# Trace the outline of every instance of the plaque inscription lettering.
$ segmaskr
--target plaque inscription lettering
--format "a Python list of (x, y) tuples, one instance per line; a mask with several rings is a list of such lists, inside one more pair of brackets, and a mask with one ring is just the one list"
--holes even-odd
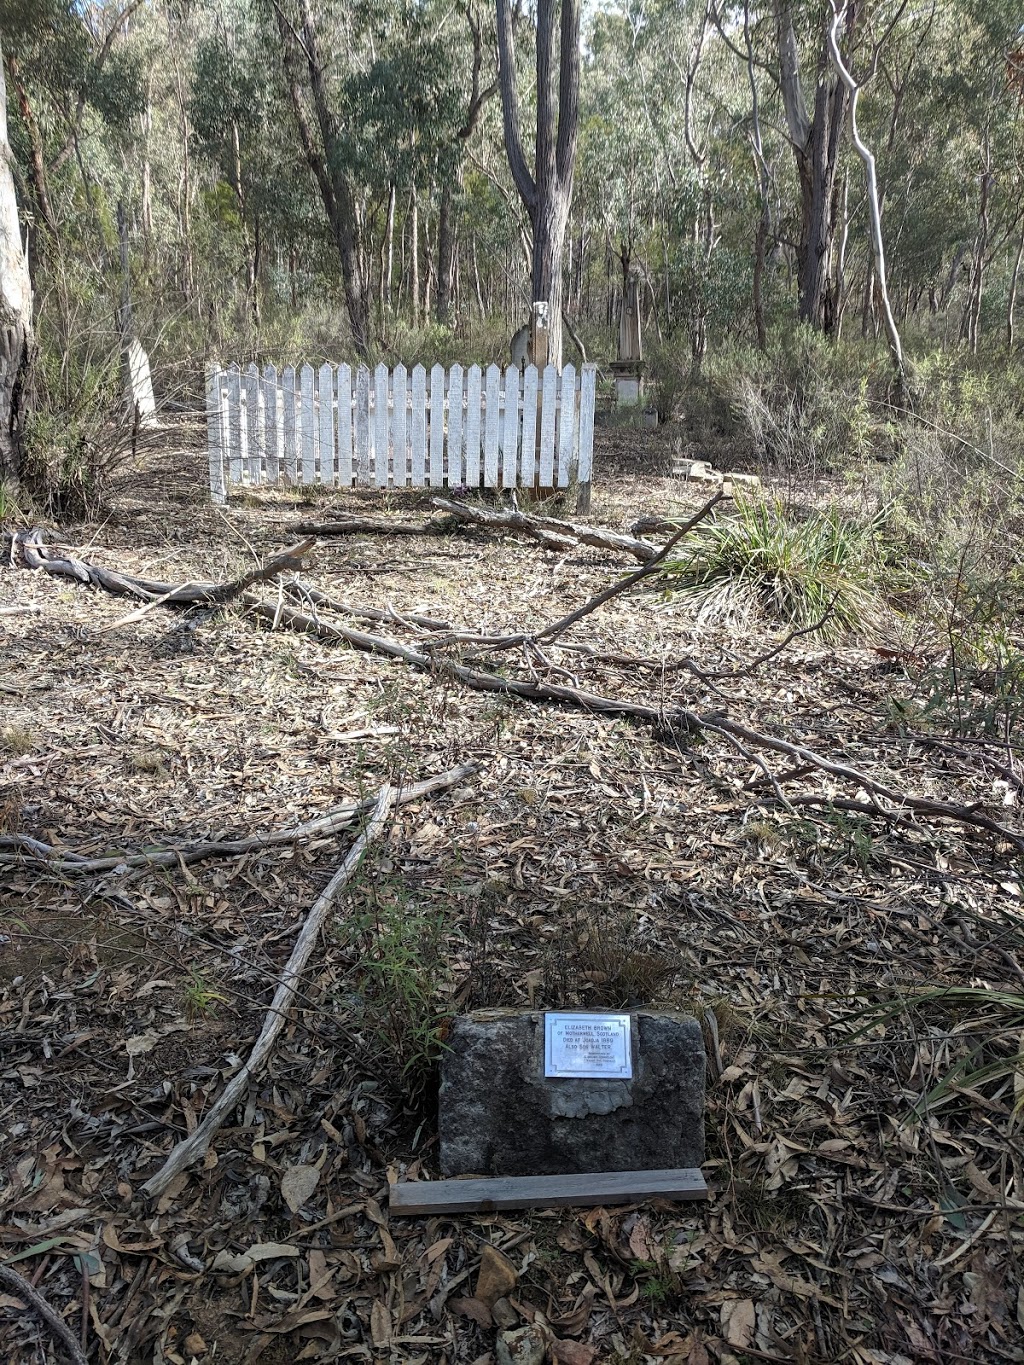
[(625, 1014), (547, 1013), (545, 1017), (545, 1078), (609, 1079), (631, 1079), (632, 1071), (630, 1015)]

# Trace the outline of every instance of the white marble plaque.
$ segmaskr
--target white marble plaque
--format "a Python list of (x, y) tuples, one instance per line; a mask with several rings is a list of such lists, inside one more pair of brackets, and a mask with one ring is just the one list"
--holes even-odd
[(626, 1014), (545, 1013), (545, 1078), (631, 1079), (632, 1075), (631, 1040), (631, 1018)]

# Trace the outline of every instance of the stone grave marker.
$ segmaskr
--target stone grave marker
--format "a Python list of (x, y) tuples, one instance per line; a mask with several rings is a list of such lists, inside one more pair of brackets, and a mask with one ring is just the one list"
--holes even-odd
[(440, 1099), (440, 1162), (443, 1176), (541, 1176), (698, 1168), (704, 1157), (703, 1117), (706, 1055), (699, 1023), (687, 1015), (669, 1011), (543, 1013), (502, 1009), (480, 1011), (454, 1020), (443, 1060)]

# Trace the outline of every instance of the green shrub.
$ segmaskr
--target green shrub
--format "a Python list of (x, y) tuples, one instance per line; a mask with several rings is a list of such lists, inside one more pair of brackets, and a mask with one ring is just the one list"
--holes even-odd
[(699, 618), (743, 620), (763, 616), (800, 629), (825, 619), (820, 633), (830, 640), (864, 627), (874, 616), (878, 607), (866, 553), (877, 526), (862, 527), (833, 513), (813, 513), (802, 519), (788, 516), (779, 500), (738, 499), (734, 516), (698, 527), (679, 558), (666, 562), (661, 575), (675, 593), (685, 596), (697, 605)]

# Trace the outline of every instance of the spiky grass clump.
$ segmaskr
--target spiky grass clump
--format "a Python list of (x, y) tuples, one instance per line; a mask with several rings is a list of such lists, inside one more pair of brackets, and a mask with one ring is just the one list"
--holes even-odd
[(813, 513), (801, 520), (788, 516), (778, 500), (737, 500), (735, 516), (700, 527), (682, 557), (666, 562), (663, 573), (674, 593), (686, 595), (698, 605), (698, 619), (742, 621), (764, 616), (798, 629), (822, 622), (821, 635), (832, 640), (863, 628), (874, 614), (877, 605), (867, 555), (874, 528), (859, 526), (834, 514)]

